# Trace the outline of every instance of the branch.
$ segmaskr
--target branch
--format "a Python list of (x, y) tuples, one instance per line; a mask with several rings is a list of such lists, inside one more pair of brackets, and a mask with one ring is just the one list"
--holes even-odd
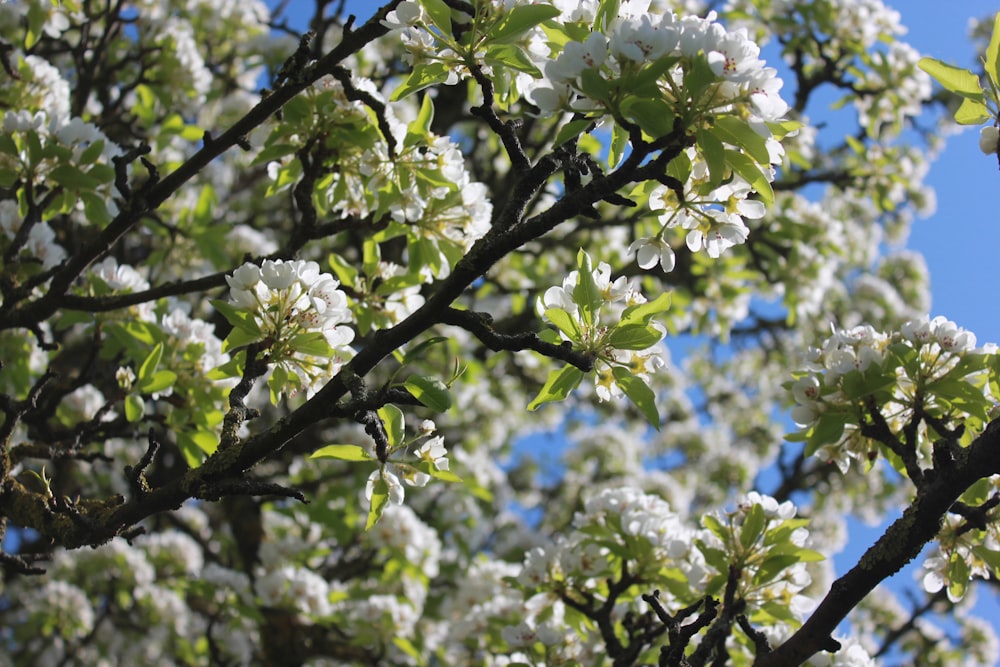
[(530, 161), (524, 151), (515, 131), (518, 126), (516, 122), (502, 122), (493, 108), (494, 90), (492, 82), (482, 71), (477, 63), (470, 66), (470, 71), (475, 79), (482, 89), (483, 103), (478, 107), (474, 107), (470, 110), (473, 115), (483, 119), (494, 133), (500, 138), (511, 161), (512, 169), (516, 172), (526, 171), (531, 167)]
[(350, 72), (344, 68), (339, 66), (332, 68), (330, 74), (342, 84), (346, 96), (349, 100), (362, 102), (374, 113), (380, 131), (386, 143), (387, 152), (390, 159), (395, 159), (396, 153), (396, 141), (387, 118), (385, 104), (367, 92), (360, 90), (353, 85)]
[(572, 344), (568, 341), (558, 345), (541, 340), (535, 333), (504, 334), (497, 332), (491, 327), (492, 317), (488, 314), (448, 308), (444, 312), (441, 319), (442, 323), (460, 327), (475, 335), (481, 342), (494, 352), (505, 350), (512, 351), (532, 350), (546, 356), (564, 361), (585, 372), (593, 371), (594, 359), (590, 356), (573, 351)]
[(964, 492), (978, 480), (1000, 473), (1000, 421), (993, 421), (968, 447), (957, 452), (953, 465), (942, 470), (918, 490), (917, 496), (904, 512), (865, 553), (855, 567), (832, 584), (828, 594), (801, 628), (783, 644), (767, 655), (758, 655), (754, 667), (785, 667), (802, 664), (819, 651), (830, 650), (836, 643), (831, 634), (854, 607), (881, 582), (897, 572), (919, 554), (924, 545), (937, 537), (942, 519)]

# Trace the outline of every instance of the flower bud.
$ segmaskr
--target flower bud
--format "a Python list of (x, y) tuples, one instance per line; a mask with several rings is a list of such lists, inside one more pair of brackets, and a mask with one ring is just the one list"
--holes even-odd
[(1000, 129), (994, 126), (989, 126), (981, 129), (979, 141), (979, 147), (982, 152), (987, 155), (995, 155), (998, 151), (998, 142), (1000, 142)]

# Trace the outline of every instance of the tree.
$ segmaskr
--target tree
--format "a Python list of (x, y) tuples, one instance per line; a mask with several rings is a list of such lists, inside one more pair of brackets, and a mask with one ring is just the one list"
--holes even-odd
[[(875, 0), (692, 2), (394, 0), (361, 23), (339, 3), (318, 2), (303, 34), (284, 12), (258, 3), (33, 1), (0, 4), (3, 133), (0, 137), (0, 393), (3, 664), (183, 664), (867, 665), (891, 655), (912, 664), (991, 664), (999, 653), (993, 628), (968, 614), (969, 587), (995, 585), (999, 573), (1000, 433), (993, 420), (1000, 373), (997, 350), (944, 318), (928, 318), (928, 276), (920, 256), (897, 245), (931, 196), (922, 179), (943, 127), (915, 123), (925, 109), (948, 107), (969, 125), (995, 120), (998, 38), (987, 47), (982, 77), (920, 56), (902, 41), (898, 15)], [(903, 512), (850, 571), (835, 579), (827, 557), (842, 546), (847, 516), (881, 517)], [(921, 598), (904, 605), (881, 583), (929, 545)], [(810, 125), (830, 89), (843, 96), (829, 120)], [(761, 45), (785, 61), (781, 75), (760, 58)], [(559, 435), (526, 448), (524, 439), (546, 429)], [(984, 131), (984, 151), (997, 154), (995, 127)], [(930, 73), (948, 90), (933, 95)]]

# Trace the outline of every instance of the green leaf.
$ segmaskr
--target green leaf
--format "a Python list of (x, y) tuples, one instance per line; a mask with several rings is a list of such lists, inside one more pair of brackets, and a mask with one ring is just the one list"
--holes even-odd
[(498, 65), (506, 66), (512, 69), (530, 74), (534, 78), (542, 78), (542, 73), (528, 57), (521, 48), (515, 45), (505, 44), (498, 44), (489, 47), (485, 59), (486, 63), (490, 65)]
[(419, 461), (414, 464), (415, 468), (437, 479), (448, 482), (462, 482), (462, 479), (449, 470), (440, 470), (435, 467), (431, 461)]
[(614, 21), (618, 18), (620, 6), (620, 0), (600, 0), (597, 11), (595, 16), (594, 29), (599, 30), (607, 29), (611, 24)]
[(771, 162), (765, 139), (752, 129), (748, 123), (736, 116), (727, 114), (715, 117), (713, 127), (705, 134), (713, 134), (721, 140), (741, 148), (755, 160), (759, 165), (767, 165)]
[(807, 439), (806, 454), (811, 455), (822, 445), (838, 442), (842, 436), (846, 425), (846, 415), (833, 411), (828, 411), (821, 415), (818, 421), (812, 428)]
[(140, 366), (137, 377), (137, 381), (141, 385), (151, 380), (158, 367), (163, 351), (163, 345), (162, 342), (155, 345), (145, 358)]
[(342, 284), (349, 286), (353, 286), (358, 275), (358, 271), (342, 257), (335, 253), (329, 253), (327, 260), (328, 264)]
[(699, 152), (709, 167), (710, 183), (711, 187), (717, 187), (725, 177), (726, 167), (725, 148), (721, 140), (712, 131), (698, 130), (696, 134)]
[(752, 506), (745, 519), (742, 526), (740, 536), (740, 543), (744, 550), (749, 549), (757, 540), (763, 532), (767, 522), (763, 507), (759, 503)]
[(951, 554), (947, 573), (949, 598), (957, 600), (963, 598), (967, 590), (971, 574), (970, 568), (965, 559), (964, 555), (957, 551)]
[(408, 78), (391, 94), (390, 101), (397, 101), (426, 88), (444, 82), (448, 78), (450, 71), (449, 67), (439, 62), (429, 62), (415, 66)]
[(101, 181), (73, 166), (64, 164), (60, 164), (53, 168), (47, 175), (48, 179), (65, 187), (76, 190), (93, 190), (101, 185)]
[(393, 644), (412, 659), (414, 663), (418, 664), (422, 662), (422, 657), (419, 651), (412, 641), (403, 637), (397, 636), (393, 638)]
[(407, 145), (415, 145), (427, 141), (434, 115), (434, 107), (432, 95), (426, 94), (422, 97), (420, 109), (416, 117), (408, 126), (407, 139), (406, 141)]
[(29, 50), (37, 42), (41, 35), (44, 24), (48, 17), (48, 13), (45, 8), (45, 4), (41, 2), (28, 3), (27, 20), (27, 29), (25, 37), (24, 46), (25, 50)]
[(947, 90), (971, 99), (982, 100), (983, 92), (978, 77), (971, 71), (953, 66), (936, 59), (925, 57), (918, 60), (918, 66), (941, 84)]
[(154, 373), (145, 381), (140, 381), (137, 386), (140, 392), (146, 394), (150, 394), (163, 391), (172, 386), (177, 378), (176, 373), (168, 370), (159, 370)]
[(658, 343), (663, 337), (663, 333), (654, 327), (649, 325), (636, 324), (620, 326), (613, 330), (605, 339), (606, 344), (616, 349), (625, 350), (644, 350)]
[(251, 333), (241, 328), (234, 327), (227, 336), (223, 342), (223, 351), (227, 352), (241, 348), (260, 340), (261, 336), (260, 332), (255, 333)]
[(545, 403), (564, 400), (580, 383), (584, 375), (583, 371), (569, 364), (559, 369), (555, 369), (550, 372), (544, 385), (536, 396), (526, 408), (530, 411), (534, 411)]
[(314, 331), (299, 333), (289, 340), (289, 345), (295, 352), (315, 357), (328, 358), (333, 355), (333, 351), (323, 333)]
[(144, 414), (144, 401), (139, 395), (131, 394), (125, 397), (124, 408), (126, 419), (129, 423), (134, 423), (140, 420)]
[(726, 157), (727, 161), (734, 171), (750, 184), (753, 189), (759, 196), (762, 202), (767, 206), (772, 206), (774, 202), (774, 195), (769, 181), (756, 162), (745, 155), (736, 151), (726, 150)]
[(92, 143), (81, 153), (77, 163), (85, 165), (93, 163), (101, 156), (105, 143), (103, 140), (97, 140)]
[(357, 445), (343, 444), (335, 444), (322, 447), (313, 453), (309, 458), (333, 458), (348, 461), (371, 461), (373, 459), (363, 447)]
[(655, 394), (641, 378), (634, 375), (624, 367), (616, 367), (612, 370), (616, 384), (647, 419), (648, 423), (656, 429), (660, 430), (660, 419), (656, 403)]
[(553, 142), (553, 146), (557, 147), (577, 137), (587, 129), (593, 122), (591, 119), (579, 119), (570, 122), (560, 127)]
[(183, 454), (188, 465), (193, 468), (199, 467), (206, 457), (212, 455), (218, 447), (219, 442), (217, 437), (214, 433), (198, 430), (191, 432), (178, 432), (177, 437), (177, 443)]
[(1000, 88), (1000, 11), (995, 16), (993, 28), (989, 44), (986, 51), (984, 61), (984, 69), (996, 88)]
[(978, 125), (990, 120), (991, 116), (987, 107), (981, 100), (976, 100), (964, 98), (955, 113), (955, 121), (960, 124), (965, 125)]
[(728, 531), (725, 525), (715, 516), (711, 514), (707, 514), (702, 517), (702, 525), (713, 533), (724, 543), (728, 541)]
[(629, 143), (629, 135), (626, 129), (615, 123), (612, 129), (612, 139), (608, 154), (608, 164), (610, 168), (616, 167), (622, 160)]
[(622, 105), (622, 112), (626, 118), (635, 122), (647, 136), (657, 138), (667, 135), (673, 130), (674, 122), (674, 114), (671, 108), (663, 101), (633, 97), (629, 97)]
[(366, 522), (365, 531), (370, 530), (377, 522), (389, 501), (388, 486), (381, 476), (374, 481), (370, 507)]
[(593, 325), (596, 321), (597, 312), (604, 301), (603, 297), (595, 281), (592, 271), (592, 265), (590, 257), (582, 248), (578, 253), (577, 259), (578, 273), (578, 281), (573, 290), (572, 296), (573, 300), (578, 306), (585, 325)]
[(499, 23), (486, 37), (489, 42), (496, 43), (517, 41), (522, 35), (533, 27), (545, 21), (559, 16), (560, 10), (552, 5), (539, 4), (535, 5), (519, 5), (510, 10)]
[(405, 352), (399, 360), (401, 365), (404, 365), (412, 362), (421, 356), (425, 351), (431, 347), (448, 341), (448, 337), (436, 336), (420, 342)]
[(583, 338), (575, 320), (572, 315), (563, 309), (557, 308), (549, 308), (544, 312), (544, 317), (548, 320), (567, 336), (570, 340), (578, 342)]
[(210, 301), (214, 308), (220, 312), (232, 326), (242, 330), (257, 337), (261, 337), (261, 332), (252, 314), (238, 309), (233, 305), (226, 301), (219, 299), (215, 299)]
[(445, 384), (437, 377), (410, 375), (404, 383), (404, 387), (419, 401), (427, 407), (437, 412), (446, 412), (452, 406), (452, 399), (449, 391)]
[(621, 325), (632, 324), (648, 324), (654, 316), (669, 310), (671, 303), (671, 296), (669, 292), (661, 292), (656, 298), (643, 304), (639, 304), (626, 308), (623, 312), (621, 320)]
[(771, 581), (778, 576), (781, 572), (797, 563), (798, 559), (794, 555), (781, 554), (779, 555), (770, 555), (761, 563), (753, 577), (754, 584), (763, 584)]
[(580, 88), (586, 97), (599, 102), (607, 102), (611, 92), (611, 85), (602, 75), (598, 68), (591, 67), (583, 70), (580, 75)]
[(403, 413), (399, 408), (391, 404), (387, 404), (376, 412), (383, 421), (389, 442), (390, 448), (394, 448), (402, 444), (404, 436), (404, 428), (405, 422)]
[(287, 393), (291, 391), (299, 378), (295, 376), (295, 382), (291, 381), (292, 376), (288, 370), (282, 363), (273, 367), (272, 371), (267, 383), (271, 404), (278, 405), (282, 393)]

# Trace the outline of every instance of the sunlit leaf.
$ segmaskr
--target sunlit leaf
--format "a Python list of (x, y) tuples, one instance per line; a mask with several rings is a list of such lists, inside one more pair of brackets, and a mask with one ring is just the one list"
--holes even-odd
[(357, 445), (343, 444), (334, 444), (325, 446), (312, 453), (310, 458), (333, 458), (348, 461), (369, 461), (373, 460), (369, 453), (362, 447)]
[(580, 383), (584, 375), (583, 371), (569, 364), (559, 369), (555, 369), (550, 372), (544, 385), (528, 406), (528, 411), (533, 411), (545, 403), (564, 400)]

